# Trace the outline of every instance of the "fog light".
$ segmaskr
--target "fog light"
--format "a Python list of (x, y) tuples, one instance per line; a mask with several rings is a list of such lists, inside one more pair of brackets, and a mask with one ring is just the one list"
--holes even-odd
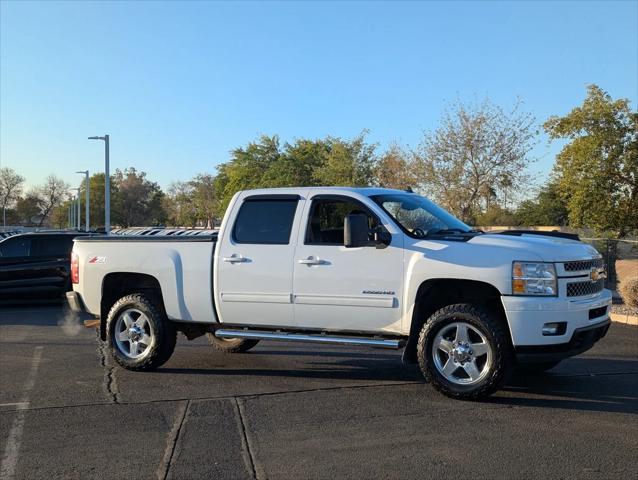
[(566, 322), (557, 322), (553, 323), (545, 323), (542, 328), (542, 336), (552, 336), (561, 335), (565, 334), (566, 330)]

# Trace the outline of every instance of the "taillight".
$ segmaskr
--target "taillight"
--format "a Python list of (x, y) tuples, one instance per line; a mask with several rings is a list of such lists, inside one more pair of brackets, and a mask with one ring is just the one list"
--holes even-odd
[(79, 282), (79, 258), (77, 254), (78, 253), (72, 252), (71, 257), (71, 280), (73, 284), (78, 284)]

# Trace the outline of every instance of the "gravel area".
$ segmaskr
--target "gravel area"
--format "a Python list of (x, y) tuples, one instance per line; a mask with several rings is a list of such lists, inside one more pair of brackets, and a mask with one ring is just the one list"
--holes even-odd
[(638, 310), (637, 308), (628, 306), (624, 304), (613, 304), (611, 308), (611, 312), (617, 314), (623, 314), (634, 315), (638, 316)]

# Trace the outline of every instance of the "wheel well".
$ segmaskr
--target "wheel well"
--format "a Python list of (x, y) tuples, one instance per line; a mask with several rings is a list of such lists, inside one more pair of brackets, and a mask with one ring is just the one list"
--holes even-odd
[(411, 323), (410, 332), (403, 356), (406, 363), (415, 363), (417, 342), (421, 329), (431, 315), (438, 310), (448, 305), (459, 303), (469, 303), (482, 306), (492, 312), (506, 324), (506, 316), (500, 299), (501, 294), (495, 287), (487, 283), (473, 280), (451, 279), (434, 279), (423, 282), (419, 287), (416, 297), (415, 306)]
[(160, 310), (165, 313), (162, 294), (160, 285), (157, 279), (151, 275), (136, 273), (122, 272), (108, 274), (104, 277), (102, 287), (102, 295), (100, 307), (100, 335), (102, 340), (106, 340), (106, 322), (109, 311), (115, 302), (124, 296), (135, 293), (143, 293), (155, 302)]

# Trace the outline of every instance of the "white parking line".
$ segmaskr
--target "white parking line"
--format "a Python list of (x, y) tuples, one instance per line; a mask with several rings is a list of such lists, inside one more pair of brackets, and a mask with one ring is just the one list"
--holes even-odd
[(7, 439), (3, 457), (0, 466), (0, 480), (8, 480), (14, 478), (25, 420), (25, 411), (29, 405), (29, 394), (35, 384), (35, 380), (42, 354), (43, 346), (36, 346), (31, 364), (31, 368), (23, 389), (23, 397), (21, 402), (13, 403), (17, 408), (17, 414)]

